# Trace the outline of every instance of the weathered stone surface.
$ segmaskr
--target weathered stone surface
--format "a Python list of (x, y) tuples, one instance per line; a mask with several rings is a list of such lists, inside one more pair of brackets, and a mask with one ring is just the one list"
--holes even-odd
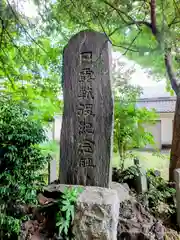
[(59, 184), (51, 184), (49, 185), (44, 188), (45, 192), (53, 193), (54, 192), (58, 192), (63, 193), (66, 187), (77, 187), (79, 186), (83, 188), (84, 190), (85, 188), (85, 186), (79, 185), (73, 185)]
[(126, 184), (121, 184), (116, 182), (112, 182), (110, 186), (110, 188), (115, 190), (117, 191), (120, 203), (124, 201), (129, 199), (130, 197), (129, 190), (130, 192), (130, 190), (127, 184), (125, 185)]
[(138, 194), (140, 194), (146, 192), (147, 192), (148, 188), (147, 181), (146, 170), (140, 167), (139, 168), (140, 173), (139, 175), (135, 177), (134, 182), (135, 180), (135, 188)]
[(161, 223), (161, 222), (157, 221), (143, 206), (134, 199), (133, 198), (130, 200), (125, 201), (120, 204), (118, 231), (118, 235), (117, 239), (120, 240), (126, 239), (133, 240), (140, 240), (138, 239), (147, 240), (163, 240), (164, 238), (165, 233), (165, 229)]
[(94, 187), (87, 187), (79, 197), (76, 205), (75, 218), (73, 224), (73, 233), (75, 236), (74, 240), (91, 240), (95, 239), (106, 240), (117, 240), (117, 229), (119, 210), (119, 199), (116, 191), (111, 189)]
[(176, 231), (172, 229), (166, 229), (165, 238), (165, 239), (170, 240), (179, 240), (180, 238), (180, 234)]
[[(120, 202), (127, 200), (130, 198), (129, 192), (130, 190), (127, 184), (122, 184), (115, 182), (111, 182), (110, 187), (111, 189), (116, 190), (118, 195), (119, 201)], [(45, 187), (45, 193), (47, 196), (48, 197), (52, 197), (52, 198), (56, 196), (58, 192), (61, 193), (63, 193), (66, 187), (77, 187), (80, 185), (75, 185), (57, 184), (50, 184), (49, 186)], [(85, 190), (89, 188), (89, 187), (84, 186), (80, 186)]]
[[(96, 187), (84, 186), (80, 186), (83, 188), (83, 192), (79, 196), (76, 208), (74, 224), (73, 230), (76, 238), (74, 239), (96, 239), (95, 236), (98, 239), (116, 239), (117, 229), (119, 210), (119, 206), (120, 202), (129, 198), (129, 193), (128, 188), (118, 183), (112, 182), (111, 186), (112, 189)], [(53, 197), (58, 196), (58, 193), (63, 193), (66, 187), (80, 187), (77, 185), (52, 184), (45, 188), (45, 195), (49, 197)]]
[[(128, 190), (120, 184), (116, 183), (112, 183), (111, 187), (114, 189), (85, 186), (81, 186), (84, 190), (79, 196), (76, 207), (75, 217), (73, 227), (73, 231), (76, 240), (91, 239), (113, 240), (116, 239), (117, 232), (117, 228), (119, 212), (119, 206), (120, 202), (128, 198), (129, 196)], [(73, 187), (70, 185), (61, 184), (55, 185), (57, 184), (52, 184), (45, 188), (45, 192), (48, 197), (53, 197), (59, 193), (63, 193), (66, 187)], [(79, 187), (76, 185), (72, 186), (75, 187)]]
[(139, 175), (135, 177), (134, 182), (135, 180), (135, 190), (136, 190), (138, 194), (146, 192), (148, 189), (147, 178), (145, 169), (143, 169), (140, 165), (140, 161), (137, 157), (134, 159), (134, 163), (139, 170)]
[(111, 179), (111, 169), (110, 165), (113, 124), (113, 101), (111, 87), (111, 58), (109, 41), (104, 34), (92, 31), (83, 31), (72, 37), (64, 50), (63, 73), (63, 82), (64, 104), (63, 118), (61, 131), (60, 158), (60, 183), (67, 184), (93, 186), (108, 187)]
[(154, 174), (156, 177), (160, 177), (161, 176), (161, 172), (158, 170), (154, 170)]

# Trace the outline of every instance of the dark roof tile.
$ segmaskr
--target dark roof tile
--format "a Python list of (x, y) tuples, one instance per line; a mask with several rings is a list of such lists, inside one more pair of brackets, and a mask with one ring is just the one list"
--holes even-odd
[(174, 97), (170, 98), (165, 99), (167, 98), (162, 99), (158, 98), (154, 99), (141, 99), (137, 102), (136, 106), (139, 108), (141, 108), (145, 107), (150, 110), (151, 109), (155, 109), (158, 113), (173, 112), (175, 111), (176, 98)]

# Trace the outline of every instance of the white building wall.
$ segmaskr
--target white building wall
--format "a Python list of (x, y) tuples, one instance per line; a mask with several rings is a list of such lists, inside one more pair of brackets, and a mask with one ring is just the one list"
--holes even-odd
[(145, 124), (145, 130), (150, 133), (154, 136), (155, 145), (156, 146), (152, 145), (149, 144), (144, 147), (147, 149), (152, 149), (156, 148), (161, 149), (162, 144), (161, 141), (161, 121), (158, 119), (155, 124), (151, 125), (147, 125), (147, 127)]
[(52, 124), (49, 125), (49, 126), (45, 128), (47, 138), (49, 139), (47, 140), (53, 140), (53, 133), (52, 128)]
[(62, 122), (62, 116), (57, 116), (55, 117), (54, 128), (54, 140), (59, 141), (60, 141), (61, 128)]
[(162, 145), (170, 145), (172, 142), (173, 126), (174, 113), (162, 113), (160, 114), (161, 126), (161, 141)]
[(162, 144), (167, 145), (171, 144), (172, 140), (172, 119), (168, 119), (168, 118), (166, 119), (162, 119), (161, 122), (162, 123), (161, 126), (161, 134)]
[[(159, 119), (156, 120), (160, 120), (160, 122), (158, 121), (156, 122), (158, 123), (153, 126), (153, 130), (151, 126), (148, 127), (148, 129), (151, 133), (151, 130), (158, 144), (161, 149), (160, 145), (169, 145), (173, 142), (172, 141), (173, 125), (174, 113), (160, 113)], [(54, 133), (54, 137), (56, 141), (60, 141), (61, 128), (62, 122), (62, 116), (56, 116), (55, 118)], [(159, 137), (160, 134), (160, 139)], [(159, 132), (156, 132), (157, 131)]]

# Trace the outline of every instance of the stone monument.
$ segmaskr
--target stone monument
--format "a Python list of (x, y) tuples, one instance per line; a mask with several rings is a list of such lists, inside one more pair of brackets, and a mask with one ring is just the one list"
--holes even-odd
[(60, 183), (67, 184), (91, 186), (108, 187), (111, 179), (111, 146), (113, 127), (113, 100), (111, 88), (111, 46), (105, 34), (93, 31), (82, 31), (71, 38), (64, 50), (63, 63), (63, 86), (64, 108), (61, 132), (60, 155)]
[(138, 194), (140, 194), (146, 192), (148, 190), (147, 181), (146, 170), (141, 167), (139, 159), (136, 157), (134, 160), (134, 164), (137, 168), (139, 172), (139, 175), (135, 177), (135, 187)]

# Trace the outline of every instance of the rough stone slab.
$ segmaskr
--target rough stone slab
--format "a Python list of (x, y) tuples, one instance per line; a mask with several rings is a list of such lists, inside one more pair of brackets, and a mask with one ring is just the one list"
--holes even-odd
[(93, 31), (82, 31), (71, 38), (64, 50), (63, 63), (63, 87), (64, 107), (61, 132), (60, 155), (60, 174), (59, 179), (62, 184), (84, 185), (89, 186), (109, 187), (111, 179), (111, 166), (110, 162), (112, 150), (113, 116), (113, 100), (111, 88), (111, 47), (108, 39), (105, 34)]
[(143, 207), (136, 199), (132, 198), (130, 200), (124, 201), (120, 204), (119, 221), (118, 228), (118, 232), (117, 239), (125, 239), (136, 240), (140, 239), (147, 240), (163, 240), (164, 238), (165, 233), (165, 229), (163, 225), (160, 221), (157, 221), (154, 216), (149, 213), (148, 210)]
[(135, 188), (138, 194), (146, 192), (148, 189), (147, 178), (146, 174), (146, 170), (141, 167), (140, 165), (140, 161), (137, 157), (135, 158), (134, 159), (134, 163), (139, 170), (139, 174), (140, 172), (139, 176), (136, 176), (135, 179)]
[(142, 168), (139, 168), (140, 172), (139, 176), (136, 176), (135, 179), (135, 187), (138, 194), (144, 193), (147, 192), (148, 188), (147, 181), (146, 170)]
[(111, 189), (116, 190), (119, 198), (120, 203), (124, 201), (129, 199), (130, 197), (129, 191), (130, 191), (126, 185), (126, 187), (122, 184), (116, 182), (112, 182), (110, 186)]
[[(124, 188), (119, 186), (120, 185), (115, 183), (111, 185), (117, 190), (105, 188), (89, 186), (85, 186), (58, 184), (52, 184), (46, 187), (45, 191), (49, 193), (50, 195), (56, 192), (60, 192), (60, 193), (64, 192), (66, 187), (83, 187), (83, 192), (79, 195), (76, 206), (74, 222), (73, 223), (73, 232), (75, 236), (75, 240), (99, 239), (106, 240), (113, 240), (117, 239), (117, 229), (119, 213), (120, 200), (125, 199), (125, 194), (122, 198), (120, 195), (121, 190), (124, 195)], [(117, 193), (118, 189), (119, 193)]]
[[(128, 186), (124, 185), (126, 184), (122, 184), (115, 182), (111, 182), (110, 187), (111, 189), (116, 191), (118, 196), (119, 200), (120, 203), (124, 201), (129, 199), (130, 198), (129, 191), (130, 191), (128, 187)], [(51, 184), (43, 189), (45, 190), (45, 191), (50, 193), (57, 192), (63, 193), (66, 187), (79, 187), (79, 186), (85, 190), (90, 187), (77, 185), (73, 185), (59, 184)]]
[(76, 204), (75, 217), (73, 223), (73, 232), (75, 236), (75, 240), (99, 239), (102, 240), (117, 240), (117, 230), (119, 211), (119, 199), (116, 191), (111, 189), (95, 187), (86, 187), (84, 191), (80, 195)]

